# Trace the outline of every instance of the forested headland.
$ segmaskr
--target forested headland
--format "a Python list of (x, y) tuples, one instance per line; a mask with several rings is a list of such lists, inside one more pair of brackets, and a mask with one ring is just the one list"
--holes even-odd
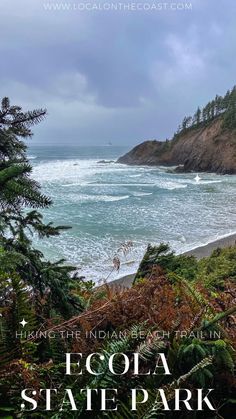
[(143, 142), (124, 155), (119, 158), (117, 162), (133, 165), (151, 165), (178, 166), (177, 171), (188, 172), (194, 171), (201, 172), (213, 172), (221, 174), (236, 174), (236, 86), (228, 90), (224, 96), (217, 95), (202, 108), (198, 107), (195, 113), (191, 116), (185, 116), (171, 139), (163, 141), (151, 140)]

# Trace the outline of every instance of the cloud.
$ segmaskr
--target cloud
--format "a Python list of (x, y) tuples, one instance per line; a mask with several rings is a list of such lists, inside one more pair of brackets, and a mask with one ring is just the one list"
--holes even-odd
[(1, 60), (0, 79), (2, 95), (8, 95), (16, 102), (27, 108), (46, 106), (49, 112), (48, 120), (36, 130), (36, 142), (67, 143), (101, 144), (110, 140), (116, 143), (133, 143), (149, 138), (165, 138), (172, 135), (183, 116), (192, 112), (198, 105), (202, 105), (217, 93), (222, 94), (235, 83), (236, 66), (233, 57), (236, 44), (236, 30), (233, 17), (236, 6), (234, 0), (228, 0), (226, 7), (222, 1), (192, 0), (193, 6), (191, 11), (140, 12), (121, 13), (113, 12), (81, 12), (77, 11), (59, 12), (46, 11), (43, 6), (45, 0), (2, 0), (0, 6), (0, 46)]
[(166, 44), (170, 51), (174, 62), (176, 72), (187, 76), (191, 77), (197, 73), (204, 71), (204, 56), (200, 51), (196, 50), (193, 42), (189, 42), (185, 40), (182, 40), (172, 34), (167, 37)]

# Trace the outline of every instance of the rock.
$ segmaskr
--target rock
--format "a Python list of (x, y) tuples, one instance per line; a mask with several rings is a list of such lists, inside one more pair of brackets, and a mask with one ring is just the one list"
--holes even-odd
[(118, 159), (118, 163), (122, 163), (130, 165), (150, 165), (177, 166), (176, 172), (187, 172), (191, 171), (200, 172), (213, 172), (221, 174), (236, 174), (236, 130), (222, 129), (222, 118), (218, 117), (206, 126), (190, 129), (170, 141), (163, 141), (152, 140), (146, 141), (135, 147), (126, 154)]
[(114, 160), (101, 160), (96, 163), (100, 164), (105, 164), (114, 163)]

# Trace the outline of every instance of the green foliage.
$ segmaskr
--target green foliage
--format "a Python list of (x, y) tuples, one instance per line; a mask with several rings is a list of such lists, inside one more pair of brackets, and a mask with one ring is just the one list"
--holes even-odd
[(137, 273), (134, 282), (141, 278), (146, 277), (151, 274), (154, 265), (160, 266), (165, 272), (169, 273), (173, 273), (173, 272), (177, 275), (181, 276), (188, 280), (192, 280), (195, 278), (197, 270), (197, 261), (194, 257), (190, 256), (180, 255), (175, 255), (170, 249), (168, 244), (161, 243), (158, 247), (153, 246), (149, 245), (145, 254), (141, 262)]
[(236, 129), (236, 86), (234, 86), (231, 91), (228, 90), (224, 97), (216, 95), (215, 99), (207, 103), (202, 109), (198, 107), (193, 117), (189, 116), (184, 118), (178, 130), (174, 135), (174, 139), (178, 139), (180, 135), (186, 132), (191, 129), (199, 128), (204, 127), (211, 123), (215, 118), (222, 116), (223, 122), (222, 127), (226, 129)]
[(175, 282), (179, 277), (186, 281), (194, 281), (204, 283), (210, 290), (215, 291), (219, 289), (224, 289), (226, 280), (236, 281), (236, 247), (234, 246), (215, 250), (210, 257), (200, 259), (199, 262), (194, 256), (176, 255), (171, 251), (168, 245), (162, 243), (157, 248), (149, 245), (145, 254), (141, 262), (135, 278), (135, 282), (141, 278), (150, 276), (154, 265), (161, 267), (163, 271), (167, 273), (169, 278)]
[(23, 205), (34, 207), (44, 207), (50, 205), (51, 201), (40, 192), (40, 188), (37, 182), (30, 178), (30, 174), (32, 169), (28, 162), (26, 154), (27, 147), (21, 139), (32, 136), (31, 126), (36, 124), (43, 120), (46, 114), (46, 110), (41, 109), (27, 112), (23, 112), (20, 106), (11, 106), (8, 98), (3, 98), (0, 113), (0, 201), (0, 205), (3, 209), (8, 208), (18, 208)]
[(36, 327), (36, 320), (32, 303), (30, 301), (30, 297), (29, 293), (20, 277), (16, 273), (12, 273), (10, 277), (6, 274), (0, 274), (0, 299), (2, 303), (0, 310), (1, 317), (0, 318), (0, 332), (1, 336), (0, 353), (1, 359), (0, 357), (1, 364), (5, 364), (11, 360), (15, 359), (17, 357), (22, 357), (24, 352), (28, 359), (31, 355), (35, 348), (31, 342), (28, 343), (21, 333), (22, 329), (20, 322), (24, 319), (27, 323), (24, 329), (25, 332), (32, 330)]
[[(49, 317), (54, 311), (67, 317), (81, 309), (80, 296), (72, 295), (71, 290), (76, 283), (77, 277), (74, 273), (74, 267), (66, 266), (63, 259), (54, 263), (46, 261), (41, 253), (32, 246), (32, 238), (36, 233), (40, 239), (57, 235), (69, 227), (61, 226), (55, 226), (51, 223), (45, 224), (38, 208), (51, 205), (51, 200), (41, 193), (39, 184), (30, 177), (32, 170), (26, 155), (27, 148), (22, 139), (32, 136), (31, 127), (43, 120), (47, 111), (42, 109), (25, 112), (18, 106), (11, 106), (8, 98), (3, 98), (0, 113), (0, 232), (0, 260), (5, 272), (11, 273), (15, 272), (30, 289), (32, 296), (47, 297), (47, 307), (45, 312)], [(29, 211), (30, 207), (35, 209)]]
[(228, 100), (227, 109), (224, 115), (224, 118), (223, 127), (229, 129), (235, 129), (236, 127), (236, 87), (234, 87), (228, 97)]
[(205, 283), (210, 290), (224, 289), (226, 279), (230, 279), (232, 281), (236, 281), (236, 254), (235, 247), (230, 247), (225, 249), (219, 249), (215, 250), (209, 258), (205, 258), (201, 259), (198, 263), (198, 271), (196, 279)]

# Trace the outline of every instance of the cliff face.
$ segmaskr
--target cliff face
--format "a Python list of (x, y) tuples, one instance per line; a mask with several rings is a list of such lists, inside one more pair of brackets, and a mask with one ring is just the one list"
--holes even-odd
[(151, 165), (182, 166), (181, 170), (185, 172), (192, 171), (201, 172), (201, 171), (221, 173), (222, 174), (236, 174), (236, 131), (222, 130), (222, 119), (218, 118), (207, 126), (196, 129), (192, 129), (182, 134), (178, 138), (167, 142), (155, 141), (147, 141), (137, 146), (123, 156), (118, 159), (118, 162), (133, 165)]

